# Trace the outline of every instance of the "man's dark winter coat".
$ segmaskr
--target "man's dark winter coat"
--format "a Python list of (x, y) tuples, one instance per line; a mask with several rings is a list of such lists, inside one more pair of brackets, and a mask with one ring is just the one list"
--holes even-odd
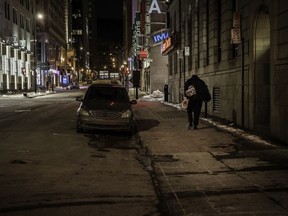
[[(189, 86), (192, 85), (193, 85), (196, 90), (196, 95), (192, 96), (193, 99), (197, 99), (202, 101), (206, 101), (206, 97), (207, 89), (208, 89), (204, 81), (200, 79), (197, 75), (193, 75), (192, 77), (188, 79), (185, 83), (184, 90), (184, 92), (186, 92)], [(188, 98), (189, 98), (186, 94), (184, 95)]]

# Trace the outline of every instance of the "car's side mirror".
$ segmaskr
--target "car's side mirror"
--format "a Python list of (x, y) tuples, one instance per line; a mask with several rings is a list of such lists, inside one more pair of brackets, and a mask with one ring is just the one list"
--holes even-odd
[(133, 99), (132, 101), (131, 99), (131, 104), (137, 104), (137, 100)]
[(83, 101), (83, 100), (82, 96), (77, 96), (76, 99), (76, 101)]

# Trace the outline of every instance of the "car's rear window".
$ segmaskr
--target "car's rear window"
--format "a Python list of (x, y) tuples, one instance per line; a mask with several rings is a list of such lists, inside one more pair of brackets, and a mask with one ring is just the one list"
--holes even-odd
[(87, 93), (86, 91), (85, 99), (104, 99), (111, 100), (124, 101), (128, 100), (129, 102), (129, 98), (127, 93), (125, 89), (124, 88), (110, 87), (90, 87), (92, 88), (88, 88)]

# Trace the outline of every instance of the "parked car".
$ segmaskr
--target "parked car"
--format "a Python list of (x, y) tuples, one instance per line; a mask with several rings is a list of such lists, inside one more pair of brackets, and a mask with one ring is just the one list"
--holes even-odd
[(77, 97), (76, 100), (81, 102), (81, 103), (77, 111), (77, 132), (82, 132), (85, 130), (91, 130), (95, 129), (100, 130), (113, 130), (120, 131), (133, 132), (134, 124), (134, 117), (132, 109), (132, 104), (136, 104), (138, 102), (135, 100), (130, 100), (129, 96), (124, 86), (113, 82), (112, 83), (100, 84), (91, 84), (86, 91), (84, 97)]
[(67, 89), (79, 89), (80, 88), (79, 83), (75, 82), (71, 83), (67, 86)]

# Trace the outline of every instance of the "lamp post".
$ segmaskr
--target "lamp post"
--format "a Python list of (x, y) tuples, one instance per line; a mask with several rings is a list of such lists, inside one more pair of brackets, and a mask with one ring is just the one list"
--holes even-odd
[(43, 14), (38, 13), (38, 14), (35, 15), (34, 20), (34, 92), (37, 93), (37, 55), (36, 51), (37, 53), (37, 48), (36, 44), (37, 40), (37, 19), (41, 20), (42, 18), (43, 20)]

